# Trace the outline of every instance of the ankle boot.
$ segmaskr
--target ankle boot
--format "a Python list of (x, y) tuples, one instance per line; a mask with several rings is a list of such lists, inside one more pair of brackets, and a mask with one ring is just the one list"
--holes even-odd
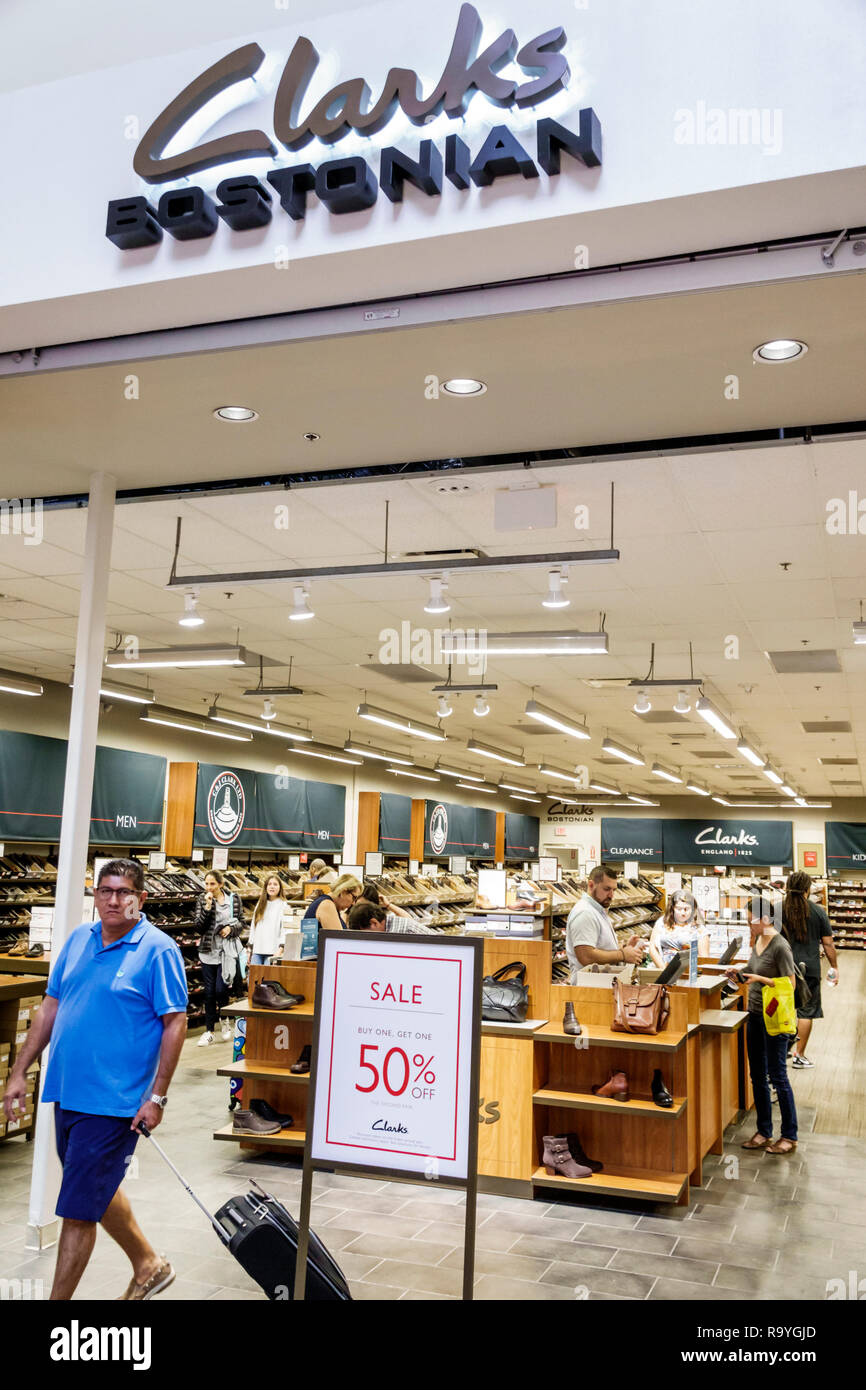
[(573, 1132), (562, 1135), (555, 1138), (564, 1139), (567, 1143), (572, 1157), (577, 1164), (588, 1167), (593, 1173), (603, 1170), (603, 1164), (599, 1161), (592, 1160), (586, 1155), (578, 1135)]
[(579, 1036), (582, 1034), (582, 1028), (575, 1015), (573, 1003), (567, 1002), (564, 1008), (563, 1025), (562, 1023), (563, 1032), (570, 1035)]
[(629, 1095), (627, 1075), (624, 1071), (612, 1071), (608, 1081), (602, 1085), (593, 1085), (592, 1094), (602, 1097), (614, 1099), (618, 1101), (628, 1101)]
[(311, 1044), (305, 1044), (302, 1049), (297, 1059), (290, 1067), (290, 1072), (294, 1074), (304, 1074), (309, 1073), (311, 1062)]
[(673, 1098), (665, 1085), (660, 1068), (654, 1071), (652, 1086), (652, 1097), (655, 1104), (663, 1108), (670, 1108), (673, 1104)]
[(572, 1157), (567, 1142), (563, 1136), (544, 1136), (543, 1141), (544, 1146), (542, 1159), (547, 1175), (552, 1176), (557, 1174), (569, 1178), (583, 1178), (591, 1176), (592, 1170), (588, 1167), (577, 1164)]

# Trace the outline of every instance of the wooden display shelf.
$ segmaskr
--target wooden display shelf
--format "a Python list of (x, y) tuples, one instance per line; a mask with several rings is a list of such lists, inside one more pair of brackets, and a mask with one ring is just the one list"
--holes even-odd
[(241, 1060), (235, 1063), (218, 1068), (216, 1074), (222, 1076), (249, 1078), (304, 1085), (310, 1085), (310, 1073), (293, 1074), (286, 1068), (262, 1062)]
[(683, 1112), (687, 1104), (686, 1097), (674, 1097), (674, 1104), (668, 1108), (657, 1106), (654, 1102), (635, 1098), (622, 1102), (588, 1093), (543, 1088), (534, 1092), (532, 1104), (551, 1107), (592, 1111), (611, 1111), (621, 1115), (638, 1115), (653, 1118), (675, 1118)]
[(544, 1018), (537, 1019), (527, 1019), (522, 1022), (492, 1021), (486, 1021), (482, 1020), (481, 1029), (482, 1036), (528, 1037), (532, 1037), (538, 1029), (544, 1026), (548, 1020)]
[[(669, 1028), (658, 1034), (633, 1034), (615, 1031), (603, 1025), (595, 1024), (582, 1024), (582, 1035), (586, 1037), (590, 1045), (610, 1046), (619, 1048), (668, 1052), (677, 1051), (686, 1040), (687, 1030), (672, 1032)], [(548, 1024), (534, 1032), (536, 1040), (569, 1044), (575, 1044), (575, 1035), (565, 1034), (559, 1024)]]
[(12, 956), (7, 953), (0, 953), (0, 974), (16, 973), (36, 975), (44, 977), (50, 973), (50, 957), (46, 955), (40, 957)]
[(710, 1032), (732, 1033), (744, 1025), (748, 1016), (746, 1011), (726, 1009), (724, 1008), (716, 1010), (703, 1010), (700, 1015), (700, 1026), (703, 1031)]
[(549, 1176), (542, 1165), (534, 1171), (531, 1180), (534, 1187), (558, 1188), (584, 1192), (591, 1195), (602, 1195), (671, 1202), (679, 1201), (688, 1184), (688, 1174), (679, 1172), (666, 1174), (646, 1170), (622, 1168), (618, 1171), (606, 1167), (599, 1173), (593, 1173), (590, 1178), (572, 1179), (558, 1175)]
[(234, 1142), (266, 1145), (270, 1147), (286, 1148), (296, 1150), (304, 1148), (306, 1140), (306, 1131), (292, 1129), (276, 1133), (259, 1135), (235, 1131), (230, 1124), (213, 1132), (212, 1137), (216, 1140)]
[(233, 1017), (266, 1017), (276, 1020), (283, 1017), (304, 1018), (312, 1018), (315, 1011), (314, 1004), (307, 1000), (302, 1004), (283, 1010), (255, 1007), (247, 1002), (243, 1002), (224, 1006), (220, 1011), (222, 1015)]

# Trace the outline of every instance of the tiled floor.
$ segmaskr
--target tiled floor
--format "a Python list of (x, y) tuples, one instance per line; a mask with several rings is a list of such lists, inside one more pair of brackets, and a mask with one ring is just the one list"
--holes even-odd
[[(479, 1196), (475, 1296), (480, 1299), (552, 1300), (824, 1299), (828, 1282), (866, 1265), (866, 1140), (814, 1133), (815, 1110), (800, 1106), (800, 1147), (789, 1159), (741, 1151), (738, 1144), (754, 1124), (727, 1135), (724, 1155), (704, 1161), (705, 1184), (688, 1209), (642, 1204), (581, 1204), (570, 1201), (518, 1200), (490, 1195)], [(458, 1298), (460, 1294), (463, 1194), (457, 1191), (324, 1174), (314, 1179), (314, 1226), (343, 1269), (358, 1300)], [(201, 1051), (188, 1042), (159, 1138), (211, 1210), (254, 1177), (297, 1213), (301, 1173), (295, 1161), (272, 1155), (245, 1157), (232, 1144), (212, 1142), (211, 1131), (226, 1120), (227, 1080), (214, 1076), (215, 1068), (228, 1054), (228, 1044)], [(221, 1246), (195, 1205), (145, 1142), (138, 1143), (138, 1169), (126, 1181), (139, 1222), (157, 1248), (169, 1254), (178, 1278), (161, 1299), (260, 1299), (264, 1296)], [(54, 1264), (53, 1250), (40, 1255), (23, 1249), (32, 1146), (17, 1140), (0, 1145), (0, 1279), (41, 1279), (47, 1296)], [(93, 1259), (77, 1296), (115, 1299), (129, 1280), (129, 1267), (119, 1249), (100, 1231)]]

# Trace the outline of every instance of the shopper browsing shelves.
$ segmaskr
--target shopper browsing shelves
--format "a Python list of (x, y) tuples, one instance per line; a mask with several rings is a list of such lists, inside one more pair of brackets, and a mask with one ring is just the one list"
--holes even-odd
[(709, 951), (709, 934), (703, 931), (703, 917), (693, 896), (685, 891), (677, 891), (670, 895), (665, 912), (655, 923), (649, 942), (649, 952), (654, 964), (660, 969), (664, 968), (679, 951), (688, 949), (692, 941), (698, 940), (699, 954), (707, 955)]
[(247, 945), (250, 951), (250, 964), (264, 965), (279, 951), (282, 934), (282, 922), (286, 901), (286, 891), (280, 879), (272, 874), (266, 881), (253, 911), (252, 921)]
[(362, 885), (353, 875), (341, 875), (331, 887), (330, 893), (322, 892), (309, 900), (302, 923), (302, 929), (314, 919), (320, 929), (331, 930), (344, 930), (347, 924), (344, 915), (362, 895)]
[(624, 964), (638, 964), (644, 960), (645, 945), (639, 936), (633, 934), (624, 948), (619, 946), (607, 909), (616, 890), (616, 874), (604, 865), (599, 865), (590, 872), (587, 882), (587, 889), (570, 913), (566, 925), (566, 953), (571, 970), (570, 983), (576, 984), (579, 970), (594, 969), (603, 973), (614, 973), (622, 968)]
[(425, 934), (440, 935), (434, 928), (426, 927), (407, 915), (397, 916), (387, 910), (385, 905), (363, 898), (352, 907), (348, 914), (347, 923), (349, 930), (364, 930), (392, 934)]
[(801, 969), (810, 992), (809, 1001), (797, 1007), (798, 1023), (797, 1037), (790, 1054), (791, 1065), (799, 1069), (813, 1067), (814, 1063), (805, 1055), (814, 1019), (822, 1017), (820, 951), (822, 946), (832, 969), (838, 970), (836, 951), (829, 919), (823, 908), (809, 900), (812, 883), (811, 877), (805, 872), (794, 872), (787, 879), (782, 918), (782, 930), (791, 948), (794, 961)]
[(55, 1102), (56, 1143), (63, 1174), (56, 1210), (62, 1222), (51, 1300), (70, 1300), (93, 1253), (97, 1223), (119, 1244), (132, 1263), (133, 1277), (120, 1300), (147, 1301), (172, 1283), (176, 1274), (167, 1259), (154, 1251), (137, 1224), (121, 1183), (137, 1142), (139, 1122), (154, 1130), (159, 1124), (186, 1033), (187, 990), (181, 953), (169, 936), (154, 926), (141, 911), (147, 896), (141, 864), (130, 860), (112, 860), (102, 865), (94, 895), (100, 918), (73, 929), (52, 966), (45, 998), (34, 1019), (7, 1083), (4, 1105), (9, 1121), (26, 1099), (26, 1071), (51, 1041), (42, 1100)]
[[(223, 891), (224, 880), (221, 871), (211, 869), (205, 876), (205, 892), (197, 899), (194, 920), (195, 929), (200, 932), (199, 953), (204, 986), (205, 1032), (199, 1042), (200, 1047), (213, 1043), (218, 1008), (229, 1001), (229, 986), (235, 979), (241, 958), (240, 938), (244, 928), (241, 900), (237, 894)], [(231, 1025), (223, 1019), (222, 1032), (223, 1042), (232, 1039)]]
[(337, 871), (327, 865), (322, 859), (314, 859), (309, 866), (308, 877), (308, 881), (331, 885), (335, 883), (338, 877)]

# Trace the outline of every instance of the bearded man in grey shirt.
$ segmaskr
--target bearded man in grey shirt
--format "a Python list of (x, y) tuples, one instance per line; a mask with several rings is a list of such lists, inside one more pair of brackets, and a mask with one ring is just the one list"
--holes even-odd
[(645, 945), (637, 934), (633, 934), (624, 948), (619, 946), (607, 910), (615, 892), (617, 879), (614, 871), (603, 865), (599, 865), (590, 872), (587, 883), (587, 890), (569, 914), (566, 927), (566, 953), (571, 970), (570, 983), (576, 985), (578, 971), (592, 967), (603, 973), (616, 973), (625, 963), (638, 964), (644, 959)]

